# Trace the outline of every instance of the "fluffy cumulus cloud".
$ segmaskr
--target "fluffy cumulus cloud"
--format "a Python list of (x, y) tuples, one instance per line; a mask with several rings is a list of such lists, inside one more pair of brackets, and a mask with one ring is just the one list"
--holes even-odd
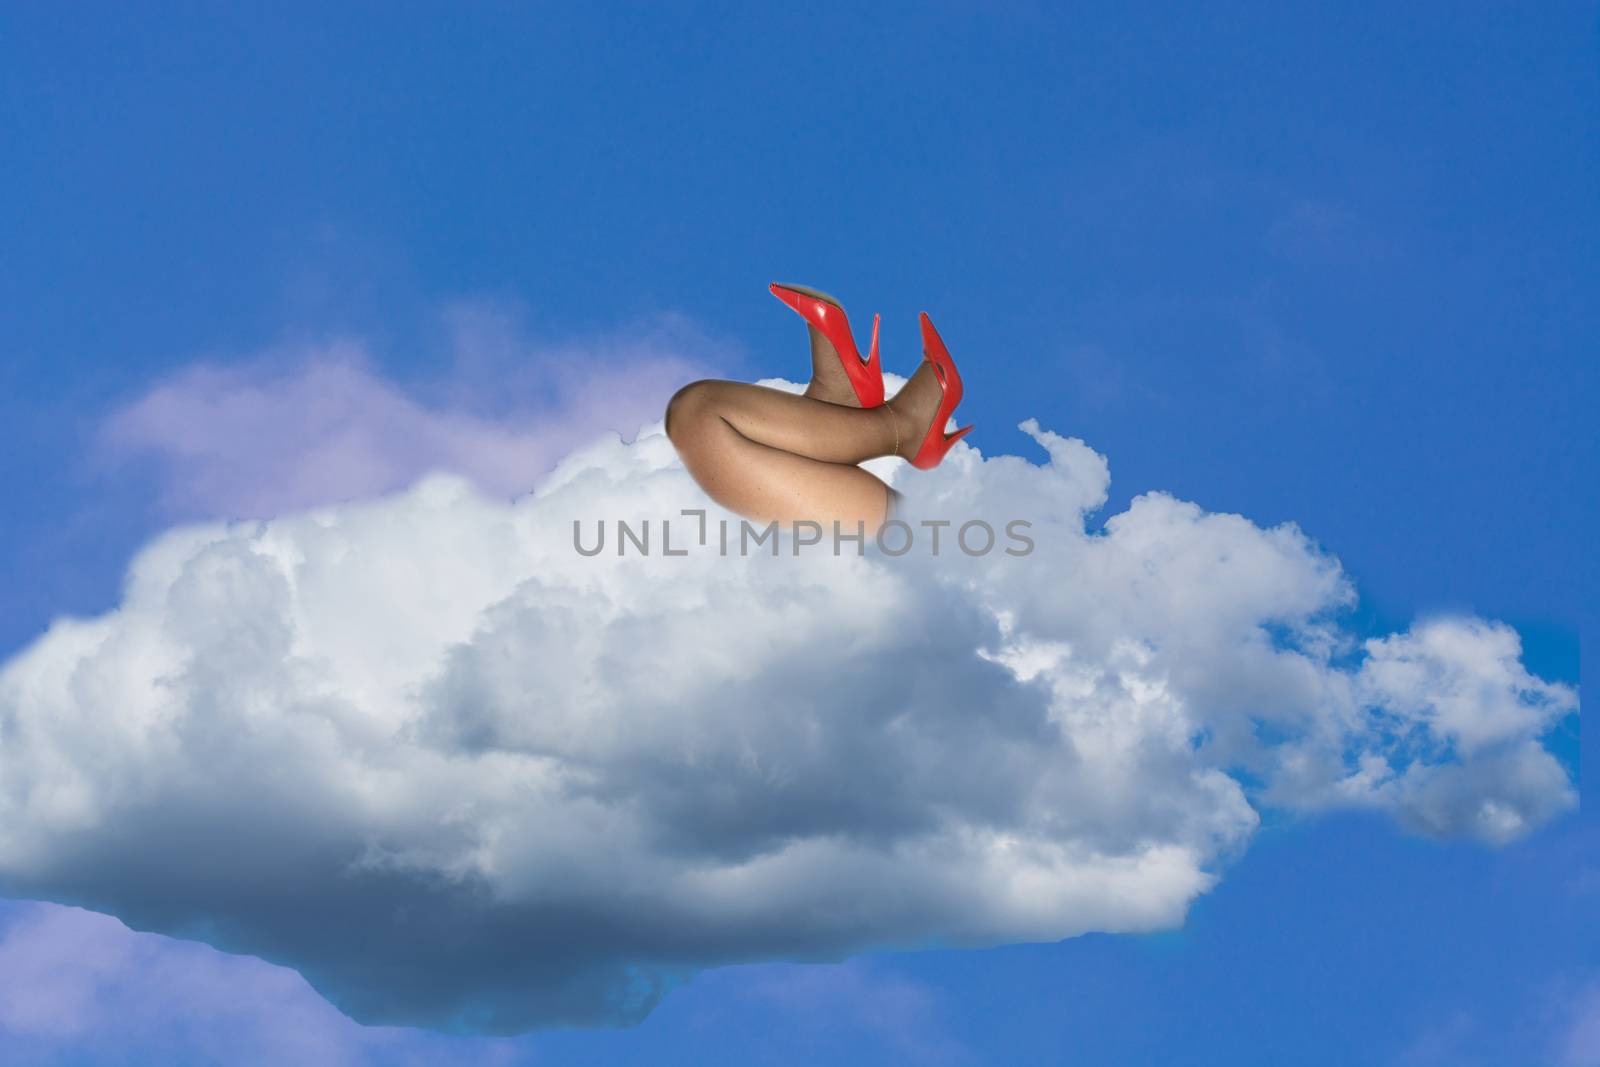
[[(62, 621), (0, 670), (0, 884), (11, 894), (77, 903), (152, 929), (291, 965), (356, 1019), (486, 1032), (638, 1021), (676, 983), (705, 967), (769, 959), (835, 959), (874, 947), (991, 944), (1171, 927), (1248, 841), (1263, 809), (1377, 808), (1426, 833), (1508, 841), (1573, 804), (1573, 787), (1539, 737), (1576, 707), (1576, 693), (1528, 674), (1514, 630), (1482, 619), (1441, 617), (1365, 642), (1340, 625), (1354, 595), (1337, 562), (1291, 524), (1268, 529), (1155, 492), (1096, 525), (1110, 478), (1100, 454), (1029, 422), (1035, 456), (986, 456), (964, 444), (934, 473), (896, 471), (918, 546), (904, 555), (781, 546), (779, 554), (718, 552), (714, 507), (706, 546), (680, 509), (707, 505), (655, 423), (629, 443), (608, 435), (572, 451), (531, 493), (510, 500), (440, 474), (393, 494), (254, 522), (185, 526), (156, 539), (131, 563), (121, 606), (101, 618)], [(922, 520), (1031, 522), (1032, 553), (966, 555), (946, 540), (935, 557)], [(652, 554), (617, 553), (616, 521), (652, 526)], [(573, 524), (609, 526), (605, 552), (574, 551)], [(660, 553), (664, 518), (685, 556)]]

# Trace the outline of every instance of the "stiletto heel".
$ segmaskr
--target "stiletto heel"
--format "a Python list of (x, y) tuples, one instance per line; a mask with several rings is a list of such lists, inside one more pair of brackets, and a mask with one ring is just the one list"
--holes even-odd
[(953, 360), (926, 313), (921, 313), (920, 320), (925, 359), (932, 365), (943, 395), (936, 413), (918, 450), (910, 460), (911, 464), (920, 469), (932, 469), (940, 463), (953, 445), (973, 429), (972, 424), (947, 435), (943, 430), (963, 396), (963, 383)]
[(844, 310), (836, 299), (824, 293), (803, 287), (772, 283), (769, 288), (774, 295), (798, 313), (833, 345), (861, 406), (866, 409), (880, 406), (884, 400), (884, 388), (878, 345), (880, 316), (875, 315), (868, 358), (863, 360), (856, 345)]

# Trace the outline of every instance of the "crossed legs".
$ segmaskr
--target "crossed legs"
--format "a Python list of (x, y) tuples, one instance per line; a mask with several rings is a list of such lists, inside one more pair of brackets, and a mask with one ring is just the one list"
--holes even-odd
[(866, 410), (744, 383), (706, 380), (682, 388), (667, 407), (666, 429), (691, 475), (716, 502), (741, 515), (761, 522), (840, 521), (849, 529), (861, 522), (874, 533), (887, 519), (891, 491), (884, 482), (856, 465), (866, 459), (893, 454), (902, 435), (895, 412), (887, 407)]
[(760, 522), (839, 521), (850, 529), (859, 521), (873, 534), (886, 522), (893, 493), (885, 483), (856, 465), (866, 459), (897, 454), (909, 458), (936, 416), (943, 390), (929, 362), (923, 361), (908, 382), (886, 405), (862, 410), (832, 342), (809, 325), (813, 376), (803, 396), (744, 383), (712, 380), (695, 382), (678, 391), (667, 407), (666, 430), (690, 473), (715, 501), (737, 513)]

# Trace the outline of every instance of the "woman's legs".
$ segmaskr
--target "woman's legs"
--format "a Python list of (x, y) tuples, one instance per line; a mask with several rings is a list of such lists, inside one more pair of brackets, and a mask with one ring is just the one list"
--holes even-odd
[(666, 429), (691, 475), (717, 503), (756, 521), (841, 521), (851, 528), (859, 521), (874, 532), (887, 517), (888, 486), (856, 464), (863, 460), (894, 453), (899, 432), (895, 413), (885, 408), (865, 410), (743, 383), (701, 380), (678, 391), (667, 408)]
[(910, 458), (915, 453), (936, 414), (943, 391), (930, 363), (924, 360), (900, 392), (883, 407), (862, 410), (834, 347), (818, 330), (810, 329), (813, 377), (803, 396), (738, 382), (700, 381), (685, 387), (672, 398), (666, 414), (666, 430), (691, 474), (716, 502), (744, 516), (763, 521), (864, 522), (874, 533), (886, 518), (891, 494), (885, 483), (855, 465), (866, 459), (895, 454)]

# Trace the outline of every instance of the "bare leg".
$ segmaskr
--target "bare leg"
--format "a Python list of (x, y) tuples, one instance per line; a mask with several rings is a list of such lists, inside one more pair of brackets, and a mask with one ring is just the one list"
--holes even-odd
[(743, 383), (705, 380), (685, 387), (674, 396), (667, 410), (666, 429), (690, 473), (715, 501), (742, 515), (762, 521), (862, 522), (874, 532), (887, 517), (888, 486), (855, 464), (866, 459), (894, 454), (909, 455), (919, 441), (938, 404), (936, 394), (927, 394), (931, 403), (914, 402), (908, 385), (889, 407), (864, 410)]

